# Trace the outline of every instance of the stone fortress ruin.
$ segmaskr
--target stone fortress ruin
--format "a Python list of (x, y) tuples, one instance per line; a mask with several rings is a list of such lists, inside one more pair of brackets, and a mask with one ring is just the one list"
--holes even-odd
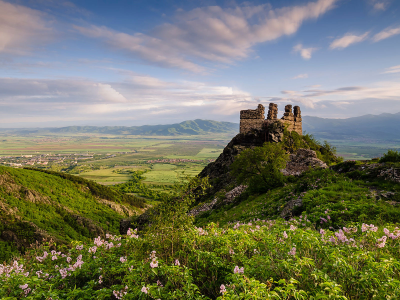
[(278, 108), (277, 104), (270, 103), (268, 112), (267, 119), (265, 119), (265, 109), (263, 105), (259, 104), (256, 110), (244, 110), (240, 111), (240, 133), (246, 134), (251, 132), (255, 130), (262, 130), (268, 128), (269, 124), (271, 124), (277, 121), (282, 122), (286, 126), (288, 131), (294, 131), (301, 135), (302, 135), (302, 124), (301, 111), (299, 106), (294, 106), (294, 114), (292, 111), (292, 105), (286, 105), (284, 114), (282, 118), (280, 119), (277, 118)]

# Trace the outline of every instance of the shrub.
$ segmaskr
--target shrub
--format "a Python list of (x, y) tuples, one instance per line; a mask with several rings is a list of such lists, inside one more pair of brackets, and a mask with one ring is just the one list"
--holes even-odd
[(261, 147), (256, 147), (252, 149), (247, 149), (241, 152), (236, 158), (231, 167), (232, 174), (240, 184), (246, 184), (249, 186), (249, 190), (255, 192), (263, 192), (276, 187), (283, 186), (285, 180), (284, 175), (279, 171), (284, 168), (289, 157), (285, 150), (280, 143), (266, 143)]
[(396, 162), (400, 162), (400, 153), (397, 151), (392, 150), (388, 150), (388, 152), (384, 154), (383, 155), (379, 160), (380, 163), (391, 162), (395, 163)]

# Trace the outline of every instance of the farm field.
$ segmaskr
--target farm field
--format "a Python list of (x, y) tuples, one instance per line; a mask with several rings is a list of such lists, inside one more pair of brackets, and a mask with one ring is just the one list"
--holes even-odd
[[(31, 166), (70, 173), (106, 185), (113, 185), (128, 181), (131, 177), (131, 172), (139, 170), (146, 170), (144, 183), (151, 185), (166, 186), (174, 184), (182, 174), (193, 176), (197, 175), (210, 161), (216, 159), (233, 136), (228, 134), (212, 134), (205, 136), (127, 136), (99, 134), (67, 134), (61, 135), (28, 136), (6, 135), (0, 136), (1, 145), (0, 150), (0, 157), (2, 165), (6, 165), (5, 157), (21, 157), (13, 164), (20, 167), (31, 158), (26, 157), (41, 156), (42, 165), (32, 164)], [(378, 157), (389, 149), (399, 150), (400, 143), (392, 142), (380, 142), (372, 140), (329, 140), (331, 144), (337, 147), (337, 154), (347, 160), (364, 160)]]
[[(0, 158), (11, 157), (20, 157), (18, 162), (29, 161), (31, 156), (40, 155), (42, 161), (51, 156), (55, 158), (44, 167), (35, 165), (32, 166), (70, 173), (106, 185), (111, 185), (125, 182), (129, 180), (133, 171), (146, 170), (144, 183), (161, 186), (174, 184), (182, 174), (193, 176), (197, 175), (209, 162), (217, 158), (232, 136), (216, 134), (204, 136), (187, 136), (171, 137), (161, 136), (151, 137), (98, 135), (36, 136), (1, 136)], [(84, 155), (80, 158), (73, 160), (76, 155)]]

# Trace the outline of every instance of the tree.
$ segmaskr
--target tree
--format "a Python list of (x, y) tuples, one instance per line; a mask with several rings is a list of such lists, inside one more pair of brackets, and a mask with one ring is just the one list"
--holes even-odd
[(231, 173), (237, 180), (241, 184), (246, 184), (249, 186), (249, 190), (255, 192), (264, 192), (270, 189), (284, 185), (285, 179), (284, 175), (279, 171), (286, 166), (289, 156), (280, 143), (266, 143), (261, 147), (257, 147), (250, 149), (246, 149), (239, 154), (231, 166)]

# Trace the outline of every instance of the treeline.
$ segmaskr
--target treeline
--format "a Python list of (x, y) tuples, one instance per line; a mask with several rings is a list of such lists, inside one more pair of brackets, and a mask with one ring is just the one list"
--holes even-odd
[(142, 197), (150, 198), (156, 200), (161, 200), (165, 192), (161, 192), (150, 189), (147, 185), (141, 182), (146, 178), (143, 176), (148, 170), (138, 170), (136, 171), (131, 171), (131, 179), (127, 182), (119, 184), (114, 185), (113, 188), (118, 191), (125, 194), (128, 193), (134, 193)]

